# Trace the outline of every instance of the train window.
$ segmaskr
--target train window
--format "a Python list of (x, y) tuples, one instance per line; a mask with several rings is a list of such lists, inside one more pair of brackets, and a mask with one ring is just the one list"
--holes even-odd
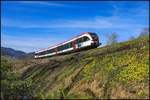
[(53, 50), (52, 48), (52, 53), (55, 52), (55, 47)]
[(73, 47), (73, 43), (71, 41), (70, 44), (70, 48)]
[(68, 45), (66, 43), (65, 45), (65, 49), (67, 49)]
[(84, 43), (86, 41), (86, 37), (84, 35), (83, 39)]
[(64, 50), (64, 45), (62, 45), (62, 50)]
[(65, 44), (65, 49), (67, 49), (67, 44)]
[(71, 47), (73, 47), (73, 40), (71, 43)]
[(66, 44), (67, 48), (66, 49), (70, 48), (69, 47), (69, 43)]
[(63, 48), (64, 51), (66, 47), (66, 46), (64, 43)]
[(93, 39), (96, 40), (96, 35), (92, 35)]
[(80, 43), (79, 42), (79, 39), (77, 39), (75, 43), (76, 44)]
[(57, 47), (57, 51), (59, 51), (59, 47)]
[(86, 36), (82, 37), (82, 42), (84, 42), (84, 37)]
[(44, 53), (45, 52), (41, 52), (40, 55), (43, 55)]
[(65, 45), (63, 45), (63, 50), (65, 50)]
[(53, 49), (52, 49), (38, 53), (35, 55), (43, 55), (55, 52), (55, 48)]
[(51, 49), (47, 51), (47, 53), (51, 53), (55, 52), (55, 49)]
[(49, 52), (47, 53), (52, 53), (52, 49), (51, 49), (47, 51)]
[(75, 44), (78, 44), (78, 39), (76, 39), (75, 42)]
[(84, 42), (90, 40), (87, 36), (84, 36), (83, 39)]
[(60, 49), (57, 51), (61, 51), (61, 46), (57, 47)]
[(46, 51), (42, 52), (43, 54), (44, 56), (46, 53)]
[(54, 49), (49, 49), (51, 50), (47, 50), (47, 54), (55, 52), (54, 51)]
[(96, 40), (97, 39), (97, 35), (94, 33), (90, 33), (93, 39)]
[(63, 44), (61, 47), (61, 50), (63, 50)]
[(57, 50), (60, 51), (60, 45)]
[(63, 50), (63, 44), (61, 47), (61, 50)]
[(80, 42), (79, 38), (77, 41), (77, 44), (81, 43)]
[(83, 42), (82, 41), (82, 38), (79, 38), (79, 43)]
[(64, 44), (64, 51), (66, 48), (66, 44)]
[(67, 49), (67, 44), (65, 44), (65, 49)]
[(62, 46), (60, 46), (60, 50), (62, 50)]
[(48, 52), (46, 51), (44, 51), (44, 54), (48, 54)]
[(67, 49), (67, 44), (65, 44), (65, 49)]
[(81, 43), (82, 42), (82, 38), (79, 38), (79, 41), (77, 42)]
[(63, 45), (58, 47), (58, 51), (60, 51), (64, 49)]
[(84, 38), (82, 36), (81, 41), (82, 42), (84, 42)]
[(80, 44), (78, 43), (84, 42), (84, 38), (82, 37), (78, 39), (77, 39), (75, 44)]
[(73, 42), (70, 42), (62, 46), (62, 50), (63, 50), (73, 47)]
[(69, 43), (67, 43), (67, 50), (69, 47)]
[(62, 45), (62, 50), (64, 50), (64, 45)]
[(51, 50), (48, 50), (47, 53), (50, 53)]
[(68, 44), (68, 48), (70, 48), (70, 41)]

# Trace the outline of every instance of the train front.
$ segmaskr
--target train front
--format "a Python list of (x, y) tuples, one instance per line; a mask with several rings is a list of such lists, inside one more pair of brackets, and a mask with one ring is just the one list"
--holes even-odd
[(99, 44), (99, 39), (97, 34), (95, 33), (93, 33), (89, 32), (90, 36), (91, 35), (93, 43), (92, 44), (93, 47), (97, 47), (102, 44), (100, 42)]

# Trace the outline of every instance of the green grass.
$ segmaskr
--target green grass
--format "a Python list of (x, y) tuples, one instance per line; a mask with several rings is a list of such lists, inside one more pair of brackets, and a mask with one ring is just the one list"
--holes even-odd
[[(44, 68), (37, 67), (39, 68), (33, 68), (35, 67), (30, 68), (25, 71), (25, 74), (31, 74), (30, 78), (36, 75), (36, 77), (34, 77), (35, 83), (39, 81), (44, 81), (44, 79), (47, 79), (52, 80), (48, 77), (54, 74), (58, 75), (58, 78), (55, 79), (53, 83), (54, 85), (48, 87), (48, 88), (52, 89), (48, 91), (54, 91), (50, 93), (52, 94), (47, 94), (47, 96), (41, 94), (41, 98), (62, 98), (60, 97), (67, 98), (86, 99), (93, 98), (110, 98), (114, 96), (115, 99), (115, 95), (110, 93), (110, 91), (114, 89), (118, 89), (119, 86), (115, 85), (118, 84), (122, 84), (120, 85), (128, 90), (125, 91), (130, 90), (130, 86), (133, 84), (137, 87), (135, 91), (137, 91), (129, 97), (126, 98), (148, 98), (148, 93), (146, 89), (142, 87), (139, 86), (140, 83), (147, 84), (149, 80), (149, 37), (143, 37), (145, 38), (141, 38), (125, 42), (115, 44), (99, 48), (74, 53), (65, 55), (63, 56), (58, 56), (49, 58), (45, 58), (50, 60), (49, 61), (48, 65), (39, 65)], [(88, 83), (89, 87), (88, 88), (90, 87), (90, 83), (91, 85), (94, 79), (98, 81), (97, 85), (97, 89), (102, 89), (103, 93), (103, 96), (99, 97), (95, 94), (96, 90), (85, 89), (81, 90), (86, 94), (71, 93), (73, 94), (68, 95), (69, 92), (72, 91), (72, 88), (81, 82), (83, 84), (84, 84)], [(70, 83), (72, 87), (68, 88), (70, 89), (66, 93), (63, 87), (66, 87), (65, 79), (66, 79), (71, 75), (73, 75), (80, 67), (82, 71), (75, 76), (77, 77), (73, 79), (72, 83)], [(51, 66), (52, 60), (57, 60), (56, 64), (60, 64), (60, 68), (54, 68), (55, 73), (50, 73), (46, 77), (45, 73), (51, 68), (47, 66), (50, 66)], [(58, 86), (54, 84), (61, 84), (62, 88), (58, 87), (57, 89), (53, 90), (54, 86)], [(89, 57), (85, 58), (83, 56), (85, 55), (89, 55)], [(62, 73), (60, 75), (58, 74), (61, 70)], [(63, 62), (64, 59), (70, 59)], [(86, 64), (86, 63), (90, 61), (92, 61), (90, 63)], [(68, 58), (73, 57), (73, 60)], [(60, 58), (61, 62), (58, 62)], [(48, 81), (47, 84), (51, 84)], [(44, 60), (46, 59), (42, 59), (40, 60)], [(78, 56), (76, 55), (79, 54)], [(35, 71), (36, 73), (33, 72)]]

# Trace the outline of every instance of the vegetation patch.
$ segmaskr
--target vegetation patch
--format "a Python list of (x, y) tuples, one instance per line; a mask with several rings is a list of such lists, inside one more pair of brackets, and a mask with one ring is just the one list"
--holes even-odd
[(9, 99), (24, 98), (25, 95), (29, 98), (52, 99), (130, 99), (148, 99), (149, 97), (149, 38), (145, 37), (125, 42), (115, 44), (103, 47), (69, 54), (43, 59), (34, 60), (35, 65), (29, 67), (22, 73), (14, 72), (12, 66), (15, 64), (11, 62), (6, 58), (1, 59), (2, 70), (2, 90), (1, 94), (3, 99)]

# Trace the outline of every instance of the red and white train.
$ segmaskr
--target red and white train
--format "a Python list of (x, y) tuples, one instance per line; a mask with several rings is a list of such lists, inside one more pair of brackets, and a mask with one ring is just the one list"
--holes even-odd
[(45, 49), (40, 50), (35, 52), (34, 58), (41, 58), (51, 56), (62, 54), (73, 52), (85, 49), (94, 48), (98, 47), (101, 43), (99, 43), (99, 39), (96, 33), (87, 32), (85, 33), (84, 33), (76, 37), (66, 41), (53, 46), (49, 47)]

